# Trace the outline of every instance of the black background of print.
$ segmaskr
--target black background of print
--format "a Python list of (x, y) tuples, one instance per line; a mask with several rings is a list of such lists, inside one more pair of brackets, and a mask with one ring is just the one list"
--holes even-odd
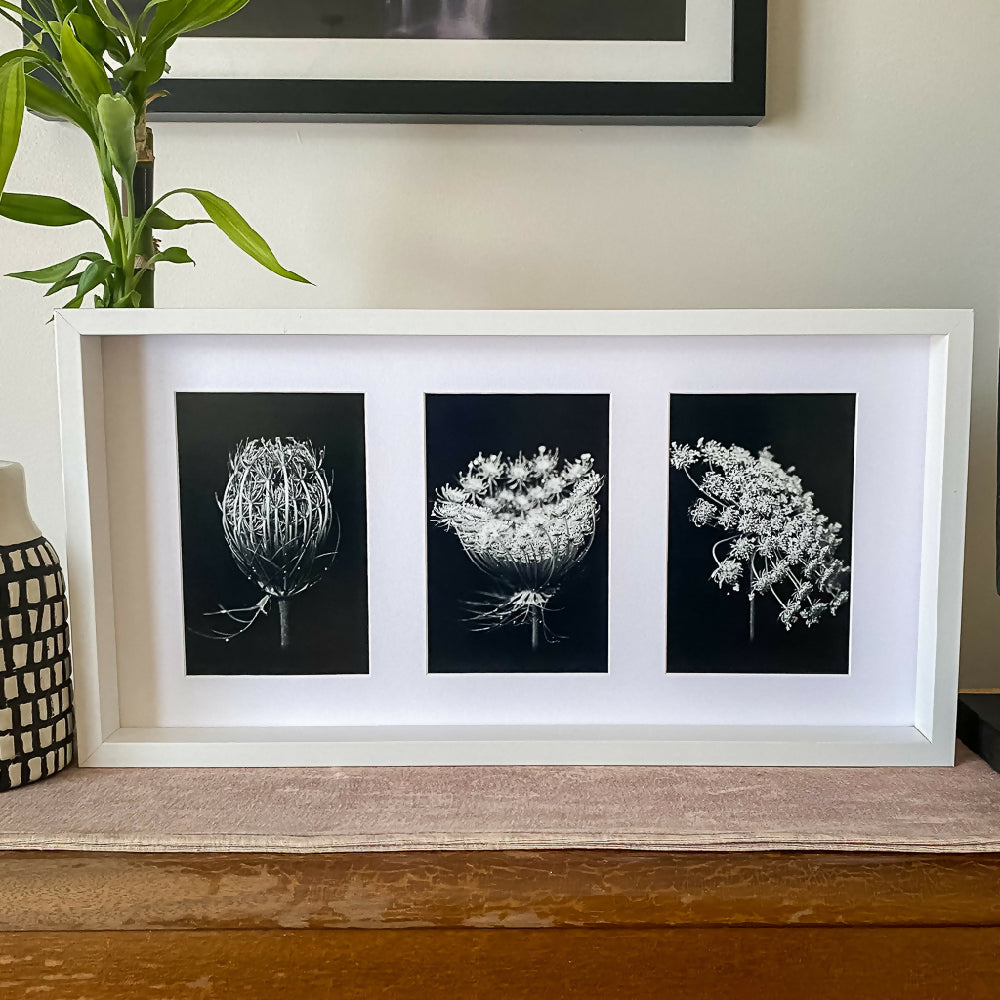
[[(499, 39), (636, 40), (668, 41), (685, 39), (687, 0), (516, 0), (493, 0), (489, 21), (489, 37)], [(227, 37), (307, 37), (380, 38), (390, 34), (399, 22), (402, 0), (255, 0), (234, 16), (195, 34)], [(417, 20), (430, 20), (439, 6), (437, 0), (411, 0)], [(125, 0), (123, 6), (133, 17), (143, 9), (147, 0)]]
[(546, 621), (561, 641), (542, 643), (538, 651), (532, 651), (528, 626), (506, 627), (490, 632), (474, 632), (467, 627), (465, 602), (476, 598), (491, 586), (491, 580), (471, 563), (455, 534), (429, 520), (437, 489), (448, 483), (455, 484), (475, 455), (503, 452), (504, 456), (535, 453), (539, 445), (560, 449), (560, 458), (574, 459), (586, 452), (593, 454), (595, 471), (609, 475), (609, 395), (547, 395), (427, 395), (426, 400), (428, 605), (428, 669), (430, 673), (606, 672), (608, 668), (608, 482), (597, 497), (601, 508), (592, 548), (553, 599)]
[[(178, 393), (176, 397), (179, 460), (187, 673), (200, 675), (317, 674), (364, 674), (368, 672), (368, 613), (364, 398), (362, 394), (306, 393)], [(230, 625), (224, 616), (204, 617), (207, 610), (246, 607), (260, 600), (261, 590), (239, 574), (225, 541), (216, 496), (222, 497), (228, 477), (228, 457), (241, 440), (277, 436), (307, 439), (326, 450), (322, 468), (334, 471), (332, 498), (342, 526), (339, 553), (320, 582), (291, 601), (291, 648), (281, 651), (276, 604), (246, 632), (228, 642), (192, 633)]]
[[(810, 628), (798, 621), (789, 632), (776, 618), (780, 608), (770, 595), (757, 599), (754, 642), (749, 642), (749, 611), (744, 578), (740, 593), (718, 587), (709, 577), (715, 567), (711, 547), (722, 535), (717, 527), (695, 527), (687, 517), (690, 506), (700, 495), (682, 472), (670, 469), (668, 583), (667, 670), (671, 672), (776, 673), (836, 674), (849, 672), (850, 600)], [(853, 507), (855, 394), (673, 395), (670, 399), (670, 441), (694, 445), (700, 437), (717, 440), (726, 446), (737, 444), (755, 453), (769, 444), (776, 461), (785, 468), (793, 464), (805, 490), (814, 492), (817, 509), (843, 526), (838, 556), (849, 566), (852, 560), (851, 533)]]

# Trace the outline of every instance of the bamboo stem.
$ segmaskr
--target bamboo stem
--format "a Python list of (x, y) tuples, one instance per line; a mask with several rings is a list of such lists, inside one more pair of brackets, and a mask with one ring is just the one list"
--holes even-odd
[[(147, 127), (144, 116), (137, 124), (135, 129), (137, 161), (132, 180), (132, 205), (135, 219), (141, 219), (154, 203), (154, 169), (153, 132)], [(134, 266), (139, 269), (154, 255), (155, 247), (152, 228), (146, 227), (140, 235), (137, 244)], [(154, 306), (154, 291), (155, 271), (151, 267), (141, 274), (137, 287), (140, 296), (139, 307), (150, 308)]]

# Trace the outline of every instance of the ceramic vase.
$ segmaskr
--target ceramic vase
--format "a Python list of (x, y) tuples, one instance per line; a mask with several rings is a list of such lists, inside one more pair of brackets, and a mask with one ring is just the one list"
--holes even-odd
[(73, 755), (73, 711), (68, 626), (64, 579), (57, 554), (29, 516), (22, 467), (16, 463), (0, 462), (0, 793), (55, 774), (69, 764)]

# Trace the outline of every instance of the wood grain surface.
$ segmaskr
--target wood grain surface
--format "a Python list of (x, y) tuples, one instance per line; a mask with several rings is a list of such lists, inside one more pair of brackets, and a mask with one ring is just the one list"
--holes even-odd
[(191, 931), (0, 934), (0, 995), (7, 1000), (130, 1000), (198, 998), (264, 1000), (369, 1000), (385, 996), (397, 1000), (549, 1000), (640, 1000), (646, 998), (697, 1000), (859, 1000), (878, 997), (884, 1000), (994, 1000), (1000, 932), (992, 928), (858, 928), (710, 929), (683, 928), (654, 930), (368, 931)]
[(604, 928), (821, 927), (835, 925), (862, 927), (1000, 927), (1000, 855), (894, 855), (823, 853), (681, 853), (568, 850), (564, 851), (433, 852), (309, 855), (267, 854), (162, 854), (18, 852), (0, 853), (0, 931), (51, 931), (231, 929)]

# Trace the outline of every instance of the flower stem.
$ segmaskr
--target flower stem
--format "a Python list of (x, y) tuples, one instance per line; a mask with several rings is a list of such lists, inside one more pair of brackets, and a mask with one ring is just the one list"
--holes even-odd
[(749, 599), (749, 636), (750, 642), (753, 642), (755, 638), (755, 595), (751, 595)]
[(536, 607), (532, 607), (530, 612), (531, 628), (531, 635), (532, 651), (538, 651), (540, 643), (541, 621), (541, 615), (540, 610)]
[(290, 599), (279, 599), (278, 603), (280, 634), (280, 644), (282, 649), (287, 649), (291, 646), (290, 623)]

